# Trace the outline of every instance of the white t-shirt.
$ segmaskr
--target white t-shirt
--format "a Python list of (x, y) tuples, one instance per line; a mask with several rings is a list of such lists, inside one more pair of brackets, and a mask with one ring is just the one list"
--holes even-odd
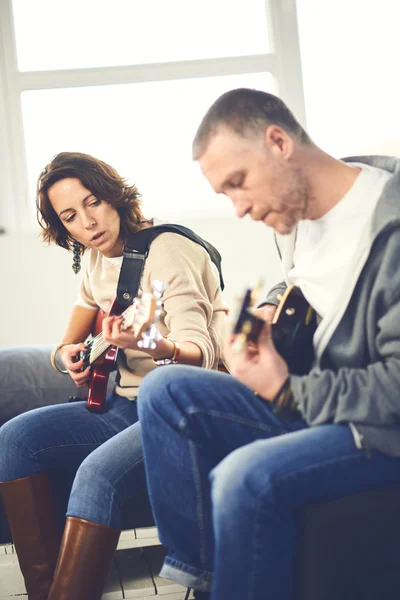
[(350, 189), (338, 203), (327, 213), (317, 220), (303, 220), (298, 225), (295, 249), (293, 257), (294, 267), (289, 271), (288, 281), (299, 287), (307, 300), (321, 318), (329, 312), (343, 283), (346, 279), (352, 266), (355, 253), (364, 228), (373, 212), (385, 185), (392, 174), (384, 170), (361, 163), (345, 163), (361, 168), (361, 172)]

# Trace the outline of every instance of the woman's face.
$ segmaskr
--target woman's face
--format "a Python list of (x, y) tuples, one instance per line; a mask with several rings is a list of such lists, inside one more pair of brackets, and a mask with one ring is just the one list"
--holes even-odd
[(116, 209), (104, 200), (97, 199), (89, 190), (84, 187), (78, 178), (66, 178), (57, 182), (49, 188), (48, 195), (51, 203), (60, 220), (75, 240), (87, 247), (96, 249), (107, 257), (121, 256), (122, 252), (123, 242), (120, 231), (120, 216)]

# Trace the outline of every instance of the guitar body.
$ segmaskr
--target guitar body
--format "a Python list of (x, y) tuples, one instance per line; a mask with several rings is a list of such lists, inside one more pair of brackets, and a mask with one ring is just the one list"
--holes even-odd
[[(104, 409), (104, 403), (107, 395), (107, 391), (109, 376), (112, 371), (116, 370), (117, 366), (117, 362), (118, 348), (111, 346), (92, 363), (90, 374), (90, 380), (88, 385), (87, 408), (93, 412), (102, 412)], [(109, 315), (120, 315), (124, 310), (115, 298), (108, 313), (99, 309), (94, 326), (93, 335), (99, 335), (102, 331), (102, 322), (105, 317)], [(84, 357), (85, 363), (88, 364), (91, 346), (89, 341), (87, 353), (86, 351)]]
[(97, 412), (102, 412), (104, 408), (104, 404), (107, 393), (108, 382), (110, 373), (117, 369), (116, 361), (118, 352), (118, 348), (112, 347), (104, 356), (98, 359), (91, 368), (91, 372), (89, 386), (87, 401), (87, 407), (90, 411)]
[(109, 344), (104, 338), (102, 332), (102, 322), (105, 316), (112, 315), (123, 316), (121, 330), (132, 328), (132, 334), (137, 341), (140, 348), (154, 348), (158, 340), (162, 337), (157, 328), (157, 324), (161, 314), (162, 299), (166, 284), (155, 279), (152, 283), (153, 292), (142, 294), (138, 297), (127, 307), (122, 307), (116, 297), (108, 313), (99, 310), (94, 326), (95, 337), (86, 342), (87, 350), (81, 353), (84, 363), (83, 371), (90, 364), (90, 376), (87, 403), (88, 410), (95, 412), (102, 412), (107, 393), (108, 380), (110, 373), (117, 368), (117, 362), (118, 348)]
[(311, 370), (314, 359), (314, 353), (313, 338), (317, 325), (315, 312), (311, 307), (298, 287), (290, 286), (285, 292), (274, 316), (272, 324), (272, 337), (276, 348), (279, 354), (284, 358), (288, 365), (290, 373), (297, 375), (302, 375), (306, 374)]
[[(285, 360), (288, 365), (290, 373), (297, 375), (307, 374), (311, 369), (314, 358), (313, 336), (317, 325), (315, 312), (304, 297), (299, 288), (290, 286), (280, 300), (271, 325), (272, 338), (277, 351)], [(234, 328), (234, 334), (242, 335), (245, 340), (256, 342), (265, 323), (251, 312), (252, 294), (251, 290), (247, 290)]]

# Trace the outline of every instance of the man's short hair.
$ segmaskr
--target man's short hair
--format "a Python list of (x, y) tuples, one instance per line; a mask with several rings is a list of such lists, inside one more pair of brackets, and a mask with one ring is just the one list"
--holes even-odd
[(198, 160), (205, 151), (211, 138), (221, 125), (225, 125), (240, 135), (257, 134), (264, 131), (270, 125), (275, 124), (294, 136), (303, 144), (312, 144), (311, 139), (282, 100), (275, 95), (258, 90), (246, 88), (241, 88), (227, 91), (217, 99), (205, 114), (194, 138), (192, 149), (193, 160)]

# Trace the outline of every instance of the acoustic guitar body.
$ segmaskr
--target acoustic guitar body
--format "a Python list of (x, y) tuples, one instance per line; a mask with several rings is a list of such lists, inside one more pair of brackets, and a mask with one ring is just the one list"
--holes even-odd
[[(315, 312), (304, 297), (299, 288), (292, 286), (288, 287), (285, 293), (281, 298), (271, 325), (272, 338), (277, 351), (287, 362), (290, 373), (298, 375), (307, 374), (311, 369), (314, 358), (313, 336), (317, 325)], [(264, 321), (257, 317), (251, 312), (252, 296), (252, 290), (247, 290), (241, 306), (234, 328), (234, 333), (240, 335), (245, 340), (256, 342), (264, 325)]]
[(275, 346), (278, 352), (286, 361), (292, 374), (299, 375), (304, 375), (308, 373), (312, 367), (315, 355), (313, 342), (313, 338), (317, 325), (316, 314), (307, 301), (300, 290), (295, 286), (290, 286), (286, 291), (282, 298), (272, 321), (272, 337)]

